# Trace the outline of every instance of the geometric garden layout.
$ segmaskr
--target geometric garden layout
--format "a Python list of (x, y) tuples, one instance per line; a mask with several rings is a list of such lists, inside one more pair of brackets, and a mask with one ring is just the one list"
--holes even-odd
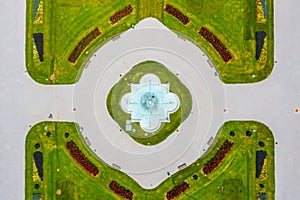
[[(26, 29), (26, 68), (32, 79), (48, 87), (58, 87), (55, 85), (74, 85), (73, 103), (74, 121), (46, 121), (38, 123), (32, 127), (26, 138), (25, 199), (207, 199), (275, 199), (275, 187), (274, 136), (268, 127), (257, 121), (224, 121), (222, 113), (215, 111), (223, 106), (225, 94), (220, 84), (251, 84), (267, 79), (273, 69), (274, 57), (273, 0), (226, 1), (222, 0), (114, 0), (91, 0), (87, 1), (65, 0), (27, 0)], [(162, 28), (146, 28), (139, 30), (139, 24), (150, 18)], [(184, 49), (183, 42), (190, 42), (194, 48)], [(103, 50), (109, 44), (116, 45), (107, 52)], [(210, 69), (216, 70), (214, 75), (206, 73)], [(80, 124), (89, 124), (83, 130)], [(123, 46), (122, 40), (129, 42)], [(179, 165), (182, 160), (186, 161)]]

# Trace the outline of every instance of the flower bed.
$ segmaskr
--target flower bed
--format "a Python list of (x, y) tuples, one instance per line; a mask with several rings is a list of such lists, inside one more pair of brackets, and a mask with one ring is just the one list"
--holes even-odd
[(39, 178), (38, 170), (34, 161), (34, 160), (33, 158), (33, 164), (32, 162), (33, 166), (32, 178), (33, 182), (40, 182), (41, 180), (40, 176)]
[(258, 197), (255, 199), (260, 200), (267, 200), (268, 198), (267, 199), (267, 194), (265, 193), (258, 193), (256, 197)]
[(131, 200), (133, 197), (133, 193), (129, 190), (128, 190), (124, 187), (122, 186), (118, 183), (114, 181), (111, 181), (109, 185), (110, 189), (114, 191), (117, 194), (126, 199)]
[(231, 54), (230, 53), (222, 42), (211, 32), (206, 28), (204, 27), (202, 27), (198, 33), (204, 38), (211, 44), (213, 45), (213, 46), (219, 54), (222, 57), (223, 61), (227, 62), (231, 60), (232, 58)]
[(40, 0), (33, 0), (33, 8), (32, 6), (33, 10), (33, 18), (32, 19), (34, 20), (36, 16), (36, 14), (38, 10), (40, 2)]
[(80, 41), (74, 49), (72, 53), (70, 55), (68, 59), (69, 62), (75, 63), (78, 58), (84, 49), (95, 39), (102, 33), (100, 31), (97, 26), (93, 31), (92, 31), (85, 37)]
[(267, 159), (264, 159), (264, 164), (263, 164), (261, 172), (259, 177), (259, 181), (263, 181), (267, 180), (268, 176), (267, 171), (268, 173), (267, 168)]
[(256, 60), (259, 60), (264, 44), (265, 39), (267, 35), (266, 32), (262, 31), (257, 31), (259, 32), (255, 32), (256, 44)]
[[(38, 7), (36, 7), (38, 8), (34, 7), (33, 23), (36, 24), (42, 24), (43, 22), (43, 0), (41, 0), (37, 2), (38, 3)], [(35, 6), (36, 6), (36, 4), (35, 2), (34, 5)]]
[(133, 9), (131, 5), (130, 4), (121, 10), (117, 12), (112, 16), (110, 18), (111, 23), (114, 24), (116, 23), (123, 18), (127, 16), (133, 12)]
[(165, 11), (176, 18), (185, 25), (187, 25), (190, 21), (190, 19), (176, 8), (175, 8), (172, 6), (168, 4), (167, 4), (164, 10)]
[(66, 147), (70, 152), (71, 156), (85, 169), (94, 176), (96, 176), (99, 172), (98, 168), (86, 158), (86, 157), (80, 150), (77, 146), (75, 142), (72, 140), (71, 140), (66, 143)]
[(33, 193), (32, 196), (32, 200), (42, 200), (42, 194), (40, 193)]
[(38, 174), (41, 180), (43, 180), (43, 153), (39, 151), (35, 151), (37, 152), (34, 152), (33, 156), (34, 160), (34, 162), (38, 171)]
[(266, 22), (267, 12), (266, 0), (256, 0), (256, 21), (259, 23), (264, 23)]
[(38, 55), (40, 62), (43, 62), (44, 60), (43, 56), (44, 54), (44, 48), (43, 48), (44, 46), (43, 33), (33, 33), (33, 37), (35, 46), (38, 53)]
[(266, 151), (260, 150), (261, 151), (256, 151), (256, 178), (259, 178), (261, 174), (263, 166), (264, 166), (266, 155), (267, 157), (267, 153)]
[(33, 50), (32, 48), (33, 52), (33, 60), (39, 62), (40, 62), (39, 57), (39, 56), (36, 45), (35, 44), (34, 39), (32, 44)]
[(264, 17), (267, 18), (267, 0), (261, 0), (262, 5), (264, 13)]
[(258, 63), (262, 64), (266, 63), (267, 59), (267, 55), (268, 41), (268, 37), (265, 37), (264, 40), (263, 45), (260, 56), (259, 55)]
[(186, 182), (184, 182), (176, 186), (171, 190), (167, 192), (166, 197), (169, 200), (174, 199), (184, 192), (189, 188), (190, 188), (189, 184)]
[(204, 166), (202, 170), (204, 174), (208, 174), (212, 172), (223, 160), (225, 157), (227, 153), (229, 153), (234, 143), (226, 139), (222, 146), (218, 151), (214, 157)]

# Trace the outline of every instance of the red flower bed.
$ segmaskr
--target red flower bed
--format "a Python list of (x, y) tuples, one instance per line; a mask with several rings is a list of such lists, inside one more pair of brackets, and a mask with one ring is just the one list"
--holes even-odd
[(114, 191), (117, 194), (121, 196), (126, 199), (131, 200), (132, 200), (133, 196), (133, 193), (129, 190), (128, 190), (116, 182), (115, 181), (111, 181), (109, 185), (110, 189)]
[(95, 39), (101, 34), (101, 33), (97, 27), (92, 31), (85, 37), (80, 41), (74, 49), (72, 53), (70, 55), (68, 59), (69, 62), (75, 63), (78, 58), (83, 50)]
[(206, 164), (202, 170), (203, 170), (204, 174), (208, 174), (214, 170), (223, 160), (225, 157), (227, 153), (229, 153), (234, 143), (226, 139), (222, 146), (218, 151), (214, 157)]
[(189, 23), (190, 21), (190, 19), (185, 15), (177, 9), (172, 6), (168, 4), (167, 4), (164, 10), (168, 13), (176, 18), (185, 25)]
[(222, 42), (211, 32), (206, 28), (204, 27), (202, 27), (198, 33), (203, 37), (210, 43), (211, 43), (216, 50), (225, 62), (227, 62), (232, 59), (232, 57), (230, 53)]
[(116, 23), (121, 19), (127, 16), (133, 12), (133, 9), (131, 5), (129, 5), (127, 6), (121, 10), (117, 12), (112, 16), (110, 18), (111, 23), (114, 24)]
[(82, 153), (73, 140), (71, 140), (66, 143), (66, 147), (70, 152), (71, 156), (84, 168), (94, 176), (96, 176), (99, 172), (98, 168), (86, 158), (86, 156)]
[(171, 190), (167, 192), (166, 197), (169, 200), (174, 199), (180, 195), (180, 194), (184, 192), (190, 187), (188, 183), (184, 182), (176, 186)]

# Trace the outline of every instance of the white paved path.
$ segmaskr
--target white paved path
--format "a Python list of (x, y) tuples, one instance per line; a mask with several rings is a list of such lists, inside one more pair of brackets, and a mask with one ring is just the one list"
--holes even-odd
[[(195, 161), (208, 147), (207, 142), (210, 137), (214, 137), (224, 120), (223, 110), (225, 102), (224, 88), (220, 80), (214, 76), (214, 71), (207, 62), (207, 58), (199, 49), (189, 42), (179, 39), (176, 34), (168, 30), (157, 20), (152, 19), (141, 22), (136, 28), (121, 35), (120, 39), (110, 42), (102, 47), (91, 60), (87, 69), (74, 89), (73, 101), (76, 108), (75, 121), (81, 124), (84, 128), (84, 133), (92, 143), (92, 149), (96, 150), (96, 154), (108, 164), (117, 164), (121, 169), (135, 179), (145, 188), (154, 188), (168, 177), (167, 172), (174, 173), (178, 171), (178, 166), (184, 163), (188, 165)], [(120, 74), (124, 74), (129, 71), (131, 67), (146, 60), (154, 60), (165, 64), (191, 90), (193, 101), (192, 115), (179, 127), (179, 131), (175, 133), (165, 141), (155, 146), (147, 146), (141, 145), (132, 140), (126, 133), (120, 132), (120, 128), (112, 119), (106, 110), (106, 98), (111, 88), (120, 78)]]
[[(300, 137), (300, 115), (294, 113), (294, 109), (300, 107), (300, 72), (299, 67), (300, 59), (299, 55), (300, 33), (299, 28), (294, 24), (298, 24), (299, 1), (276, 2), (276, 28), (276, 58), (278, 62), (270, 78), (260, 83), (252, 85), (225, 85), (228, 112), (225, 116), (226, 120), (239, 119), (244, 120), (253, 119), (266, 123), (272, 130), (276, 139), (279, 143), (276, 147), (276, 199), (298, 199), (300, 192), (298, 188), (300, 177), (300, 159), (298, 155), (300, 149), (298, 144)], [(30, 125), (47, 119), (49, 113), (53, 113), (57, 120), (71, 121), (75, 119), (72, 110), (73, 86), (59, 86), (49, 87), (36, 84), (25, 74), (24, 45), (25, 25), (24, 2), (14, 1), (2, 1), (0, 7), (2, 16), (0, 20), (2, 25), (0, 34), (1, 36), (0, 45), (2, 49), (0, 57), (1, 68), (0, 69), (1, 81), (0, 85), (1, 89), (0, 106), (1, 112), (0, 117), (1, 121), (0, 128), (0, 181), (1, 199), (24, 199), (24, 151), (25, 137)], [(137, 179), (143, 179), (148, 174), (130, 174)], [(157, 176), (153, 182), (161, 182), (161, 177)], [(174, 172), (177, 170), (174, 164), (169, 170)], [(177, 136), (170, 142), (176, 142)], [(81, 81), (84, 81), (84, 74)]]

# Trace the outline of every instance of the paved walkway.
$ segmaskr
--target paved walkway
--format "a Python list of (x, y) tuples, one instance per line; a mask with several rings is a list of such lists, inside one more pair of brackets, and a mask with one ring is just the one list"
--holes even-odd
[[(279, 28), (276, 32), (276, 51), (275, 56), (279, 61), (269, 79), (260, 83), (248, 85), (228, 85), (220, 86), (211, 68), (202, 61), (202, 65), (196, 65), (191, 62), (198, 52), (193, 52), (186, 57), (189, 62), (179, 56), (183, 54), (183, 49), (171, 50), (167, 48), (159, 48), (158, 44), (163, 44), (169, 47), (168, 41), (162, 40), (156, 42), (150, 41), (152, 48), (145, 49), (145, 57), (150, 55), (168, 66), (172, 66), (186, 84), (189, 83), (196, 100), (193, 106), (196, 111), (193, 115), (203, 113), (210, 114), (216, 121), (203, 131), (207, 133), (206, 138), (211, 134), (215, 134), (224, 118), (215, 118), (214, 113), (222, 112), (222, 102), (211, 103), (214, 107), (202, 108), (200, 99), (196, 97), (192, 79), (200, 78), (205, 92), (205, 82), (216, 83), (214, 89), (225, 88), (227, 113), (225, 115), (225, 120), (255, 120), (263, 122), (270, 127), (279, 143), (276, 147), (276, 198), (281, 199), (294, 199), (300, 195), (298, 188), (300, 177), (299, 169), (300, 159), (297, 153), (299, 149), (298, 142), (300, 138), (299, 130), (300, 115), (294, 113), (294, 109), (300, 107), (300, 72), (298, 64), (300, 60), (298, 48), (300, 31), (293, 25), (297, 23), (297, 6), (284, 2), (275, 8), (278, 18), (275, 23)], [(92, 137), (102, 137), (112, 143), (111, 147), (118, 151), (124, 147), (128, 148), (124, 153), (142, 150), (134, 155), (141, 160), (142, 154), (151, 156), (143, 151), (150, 151), (154, 154), (172, 148), (170, 144), (176, 144), (184, 131), (186, 126), (198, 117), (193, 116), (182, 125), (178, 134), (174, 136), (162, 147), (148, 148), (130, 145), (118, 147), (119, 136), (128, 144), (132, 144), (129, 137), (114, 131), (115, 126), (110, 128), (112, 135), (95, 136), (93, 129), (88, 130), (89, 125), (80, 119), (81, 114), (88, 113), (83, 104), (75, 97), (74, 106), (78, 106), (78, 112), (72, 113), (73, 97), (79, 93), (81, 87), (85, 88), (85, 79), (92, 78), (86, 74), (100, 66), (93, 66), (95, 59), (84, 73), (79, 84), (72, 86), (58, 86), (48, 87), (37, 84), (32, 81), (20, 66), (24, 66), (24, 29), (19, 28), (25, 26), (21, 10), (25, 7), (24, 3), (5, 2), (1, 7), (6, 16), (3, 20), (4, 27), (1, 36), (1, 47), (6, 49), (1, 54), (1, 90), (0, 107), (1, 111), (0, 140), (1, 161), (0, 166), (0, 185), (2, 189), (2, 197), (6, 199), (24, 199), (24, 146), (26, 134), (32, 125), (40, 121), (47, 120), (50, 113), (54, 115), (54, 120), (77, 121), (84, 127), (84, 134), (91, 138), (93, 147), (97, 146)], [(177, 165), (195, 158), (200, 154), (201, 149), (182, 148), (181, 153), (177, 153), (174, 159), (169, 159), (166, 163), (167, 167), (163, 168), (155, 163), (155, 169), (162, 169), (157, 171), (139, 166), (129, 173), (143, 185), (149, 186), (149, 182), (143, 180), (151, 177), (152, 187), (166, 176), (166, 171), (177, 172)], [(109, 70), (115, 70), (117, 66), (122, 66), (121, 71), (126, 72), (126, 66), (133, 64), (132, 56), (137, 57), (138, 46), (134, 46), (135, 51), (127, 52), (126, 49), (110, 47), (112, 51), (116, 51), (121, 57), (108, 64), (112, 66)], [(189, 65), (191, 70), (196, 70), (191, 80), (186, 78), (185, 71), (169, 60), (162, 60), (165, 55), (173, 56), (179, 63)], [(118, 162), (124, 171), (130, 171), (130, 164), (126, 165), (124, 161), (111, 158), (103, 158), (107, 163)], [(97, 80), (95, 91), (91, 97), (92, 101), (101, 98), (98, 85), (106, 82), (105, 78)], [(109, 120), (99, 112), (95, 112), (97, 128), (102, 127), (99, 119)], [(195, 143), (200, 144), (200, 148), (205, 146), (206, 141), (199, 137), (195, 137)], [(119, 40), (108, 44), (120, 45), (127, 36), (123, 34)], [(93, 103), (95, 110), (104, 110), (103, 105), (99, 99), (99, 104)], [(217, 94), (206, 85), (211, 93), (211, 98), (214, 102), (217, 98), (212, 98)], [(10, 9), (17, 10), (19, 14), (5, 11)], [(194, 143), (185, 141), (187, 147), (191, 147)], [(189, 45), (193, 48), (189, 42), (181, 41), (182, 45)], [(156, 55), (153, 50), (159, 51), (164, 56)], [(193, 66), (202, 66), (199, 72)], [(132, 30), (132, 33), (144, 31), (142, 30)], [(16, 19), (10, 23), (5, 19)], [(133, 173), (135, 169), (140, 169), (139, 173)], [(110, 81), (116, 81), (119, 77), (116, 77)], [(114, 136), (118, 136), (118, 140), (113, 140)], [(125, 62), (124, 66), (119, 64)], [(88, 109), (92, 109), (91, 105)]]
[[(145, 20), (134, 29), (122, 34), (118, 40), (112, 41), (101, 48), (91, 60), (91, 62), (78, 83), (75, 87), (73, 99), (76, 108), (75, 121), (81, 124), (84, 128), (84, 133), (92, 143), (92, 149), (96, 150), (97, 155), (107, 163), (111, 165), (116, 164), (121, 167), (122, 171), (128, 173), (145, 188), (153, 188), (168, 177), (167, 172), (174, 173), (178, 171), (178, 166), (184, 163), (189, 165), (204, 153), (203, 149), (208, 149), (207, 141), (214, 136), (224, 121), (223, 109), (225, 105), (224, 89), (220, 80), (214, 75), (214, 71), (207, 62), (207, 58), (199, 49), (189, 42), (179, 39), (177, 35), (163, 27), (158, 21), (154, 27), (153, 21)], [(164, 142), (154, 146), (146, 146), (138, 144), (125, 133), (121, 132), (119, 127), (112, 119), (106, 110), (106, 98), (111, 88), (120, 78), (120, 74), (125, 74), (133, 66), (145, 60), (154, 60), (162, 63), (170, 69), (191, 90), (193, 101), (192, 115), (179, 127), (179, 132), (176, 132)]]

